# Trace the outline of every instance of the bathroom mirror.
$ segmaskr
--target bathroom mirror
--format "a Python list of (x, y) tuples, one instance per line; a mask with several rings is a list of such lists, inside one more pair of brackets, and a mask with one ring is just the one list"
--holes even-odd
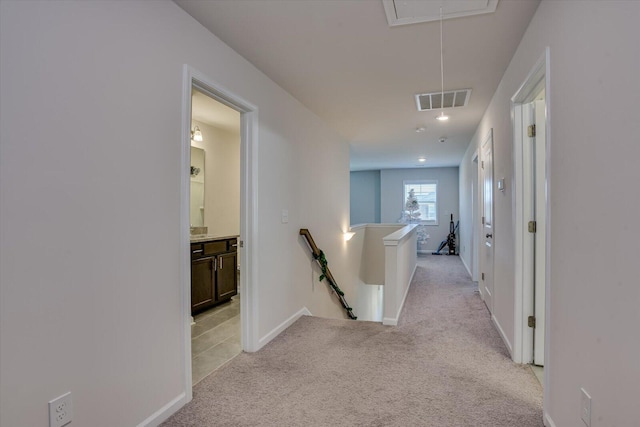
[(204, 149), (191, 146), (191, 151), (190, 204), (190, 221), (191, 227), (204, 227), (204, 201), (205, 153)]

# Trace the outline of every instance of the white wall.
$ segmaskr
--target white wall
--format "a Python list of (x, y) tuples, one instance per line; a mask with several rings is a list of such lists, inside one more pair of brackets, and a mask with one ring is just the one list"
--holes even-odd
[[(192, 145), (190, 151), (190, 166), (194, 168), (199, 169), (199, 173), (196, 175), (191, 174), (190, 179), (190, 227), (204, 227), (204, 210), (205, 188), (205, 177), (206, 173), (205, 162), (205, 153), (203, 149)], [(199, 235), (203, 233), (195, 233)]]
[(450, 214), (454, 214), (454, 224), (459, 218), (459, 174), (457, 166), (446, 168), (389, 169), (380, 171), (381, 177), (381, 222), (386, 223), (395, 223), (399, 219), (407, 197), (404, 193), (403, 180), (438, 180), (438, 204), (439, 224), (435, 226), (429, 225), (425, 226), (426, 231), (431, 236), (423, 250), (429, 252), (436, 250), (442, 240), (446, 239), (449, 232)]
[(385, 250), (384, 263), (384, 271), (385, 283), (383, 288), (384, 292), (384, 312), (382, 322), (386, 325), (397, 325), (417, 264), (417, 252), (415, 249), (417, 245), (417, 224), (408, 225), (389, 235), (384, 237), (384, 246)]
[[(258, 251), (259, 302), (256, 314), (262, 338), (307, 304), (319, 315), (339, 315), (334, 300), (313, 293), (306, 250), (299, 245), (298, 228), (308, 226), (322, 244), (338, 277), (345, 267), (341, 234), (349, 224), (348, 146), (310, 112), (171, 2), (128, 1), (124, 2), (1, 2), (0, 7), (0, 356), (0, 423), (3, 427), (48, 425), (47, 401), (70, 390), (74, 399), (74, 426), (136, 426), (185, 391), (182, 375), (179, 228), (181, 115), (183, 67), (185, 63), (259, 108), (257, 214), (260, 236)], [(280, 215), (283, 208), (289, 209), (289, 224), (281, 224)]]
[(372, 171), (355, 171), (350, 173), (350, 214), (351, 224), (380, 223), (381, 219), (380, 211), (381, 207), (380, 200), (380, 170), (374, 170)]
[(383, 238), (403, 228), (404, 224), (371, 224), (366, 227), (366, 233), (360, 271), (360, 277), (363, 282), (370, 285), (381, 285), (385, 283), (385, 247)]
[[(546, 370), (549, 376), (545, 388), (545, 409), (556, 426), (580, 426), (580, 387), (585, 388), (592, 397), (592, 426), (632, 425), (637, 422), (636, 405), (640, 390), (640, 342), (637, 330), (640, 320), (637, 257), (640, 252), (640, 193), (637, 188), (640, 172), (636, 164), (640, 154), (640, 123), (637, 119), (637, 108), (640, 102), (640, 55), (637, 44), (640, 34), (637, 23), (640, 18), (640, 3), (633, 1), (542, 1), (483, 118), (461, 167), (467, 171), (470, 167), (470, 154), (490, 128), (494, 128), (495, 176), (506, 177), (507, 191), (495, 193), (495, 258), (494, 313), (510, 340), (514, 335), (514, 276), (512, 202), (513, 163), (510, 100), (546, 47), (550, 46), (550, 92), (546, 94), (550, 103), (550, 179), (549, 183), (550, 229), (550, 342)], [(594, 216), (594, 193), (603, 209), (601, 218)], [(461, 172), (463, 187), (469, 185), (469, 172)]]
[[(208, 234), (220, 237), (240, 234), (240, 137), (239, 133), (230, 132), (208, 124), (194, 120), (192, 127), (197, 125), (203, 133), (203, 142), (192, 141), (190, 145), (205, 149), (205, 204), (204, 225), (208, 227)], [(238, 121), (238, 132), (240, 129), (240, 122)]]

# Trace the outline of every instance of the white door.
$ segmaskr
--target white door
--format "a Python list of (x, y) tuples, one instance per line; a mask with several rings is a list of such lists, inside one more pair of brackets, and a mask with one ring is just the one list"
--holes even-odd
[(477, 153), (472, 162), (472, 190), (471, 195), (472, 217), (471, 248), (471, 255), (472, 281), (479, 282), (479, 259), (478, 240), (480, 225), (480, 215), (479, 196), (478, 179), (479, 161)]
[(524, 200), (523, 206), (526, 232), (523, 239), (523, 261), (524, 289), (531, 293), (526, 299), (530, 304), (527, 310), (527, 316), (533, 316), (535, 320), (532, 324), (530, 317), (528, 325), (533, 328), (532, 333), (524, 335), (532, 341), (530, 347), (524, 347), (532, 352), (525, 355), (525, 360), (532, 361), (535, 365), (544, 366), (545, 295), (545, 271), (546, 249), (545, 237), (546, 209), (546, 178), (545, 169), (546, 165), (545, 126), (545, 108), (544, 101), (537, 97), (535, 101), (522, 105), (523, 119), (523, 188)]
[(535, 185), (534, 198), (534, 204), (536, 227), (534, 249), (534, 309), (536, 321), (534, 331), (534, 365), (544, 366), (545, 296), (545, 284), (546, 238), (545, 234), (546, 224), (546, 152), (545, 129), (546, 118), (545, 103), (544, 99), (534, 101), (535, 132), (534, 141), (534, 181)]
[(485, 303), (490, 312), (493, 312), (493, 285), (494, 255), (493, 250), (494, 240), (493, 236), (494, 232), (493, 203), (493, 140), (491, 131), (483, 143), (481, 150), (481, 165), (483, 188), (483, 195), (482, 242), (481, 248), (482, 258), (482, 267), (480, 281), (480, 285), (482, 288)]

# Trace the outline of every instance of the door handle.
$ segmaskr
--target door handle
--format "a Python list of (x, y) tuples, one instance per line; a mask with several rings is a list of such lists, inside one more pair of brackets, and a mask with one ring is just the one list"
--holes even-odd
[(486, 238), (492, 238), (492, 234), (486, 234)]

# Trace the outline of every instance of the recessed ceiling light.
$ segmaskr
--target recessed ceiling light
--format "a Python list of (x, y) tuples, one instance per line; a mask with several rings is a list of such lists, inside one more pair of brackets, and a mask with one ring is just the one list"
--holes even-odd
[(441, 112), (441, 114), (437, 116), (436, 117), (437, 120), (442, 122), (447, 121), (449, 120), (449, 116), (445, 115), (444, 112)]
[(426, 158), (422, 157), (418, 158), (418, 161), (421, 162), (425, 162), (426, 160)]
[(417, 127), (415, 131), (418, 133), (424, 132), (426, 129), (423, 127)]

